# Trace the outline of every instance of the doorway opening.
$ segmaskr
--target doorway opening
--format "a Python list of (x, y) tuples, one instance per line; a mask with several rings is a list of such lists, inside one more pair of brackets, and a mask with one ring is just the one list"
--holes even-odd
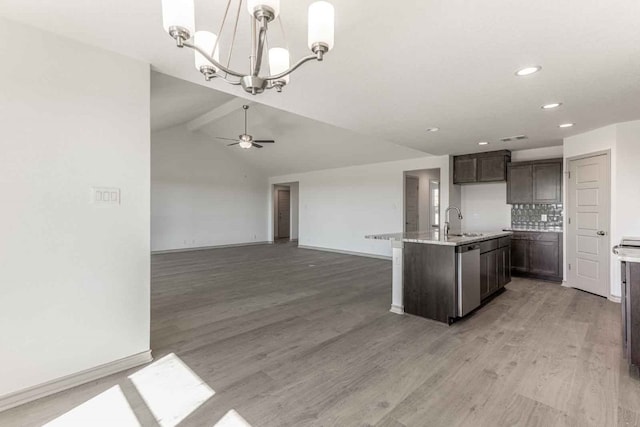
[(440, 168), (409, 171), (404, 172), (404, 232), (419, 231), (436, 231), (439, 229), (441, 216), (440, 211)]
[(567, 159), (568, 164), (567, 185), (568, 214), (566, 221), (567, 285), (604, 297), (610, 298), (610, 259), (611, 201), (610, 197), (611, 181), (610, 152), (606, 151)]
[(298, 223), (299, 199), (299, 182), (293, 182), (291, 183), (275, 184), (272, 191), (273, 203), (273, 239), (274, 243), (279, 243), (293, 241), (298, 241), (299, 235)]

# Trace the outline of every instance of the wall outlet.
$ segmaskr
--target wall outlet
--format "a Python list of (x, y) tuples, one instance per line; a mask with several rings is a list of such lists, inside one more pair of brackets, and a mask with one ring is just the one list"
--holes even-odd
[(548, 220), (547, 214), (542, 214), (541, 217), (541, 221), (543, 222), (547, 222)]
[(91, 202), (95, 204), (106, 205), (120, 205), (120, 188), (95, 187), (91, 189)]

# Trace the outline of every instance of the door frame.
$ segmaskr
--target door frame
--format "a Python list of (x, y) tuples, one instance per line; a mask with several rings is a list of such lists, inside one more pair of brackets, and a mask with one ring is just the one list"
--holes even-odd
[[(570, 261), (567, 242), (570, 237), (575, 238), (575, 236), (569, 236), (570, 230), (568, 222), (569, 214), (569, 181), (570, 163), (573, 161), (586, 159), (603, 155), (606, 156), (608, 171), (608, 185), (609, 189), (608, 208), (609, 214), (608, 235), (610, 248), (614, 234), (614, 225), (612, 212), (613, 200), (612, 188), (613, 184), (612, 167), (612, 156), (611, 149), (606, 149), (565, 158), (563, 168), (564, 179), (563, 198), (564, 216), (563, 221), (564, 225), (563, 242), (564, 261), (563, 262), (563, 275), (564, 277), (563, 286), (574, 288), (568, 281), (568, 265)], [(608, 258), (607, 256), (607, 280), (608, 288), (606, 294), (607, 299), (616, 302), (620, 302), (620, 298), (613, 296), (611, 292), (612, 284), (612, 259), (607, 247)]]
[(404, 179), (403, 202), (403, 206), (404, 218), (403, 216), (404, 223), (403, 228), (403, 232), (406, 232), (407, 220), (407, 197), (406, 199), (407, 181), (409, 179), (413, 179), (417, 181), (418, 188), (417, 197), (418, 198), (417, 203), (417, 209), (418, 207), (417, 216), (417, 230), (420, 230), (420, 215), (419, 211), (420, 203), (420, 179), (418, 176), (410, 175), (405, 173)]

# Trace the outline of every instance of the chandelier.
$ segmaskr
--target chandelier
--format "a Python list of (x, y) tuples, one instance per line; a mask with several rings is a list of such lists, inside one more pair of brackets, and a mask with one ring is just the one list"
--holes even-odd
[[(289, 75), (305, 63), (313, 60), (322, 61), (325, 53), (332, 49), (334, 44), (334, 7), (326, 1), (318, 1), (310, 5), (308, 11), (308, 45), (313, 54), (304, 57), (291, 66), (289, 49), (281, 47), (269, 47), (267, 34), (271, 21), (278, 20), (286, 43), (286, 37), (279, 14), (280, 0), (246, 0), (246, 7), (251, 17), (251, 51), (249, 57), (249, 72), (240, 72), (230, 68), (231, 57), (233, 52), (243, 0), (238, 0), (233, 25), (233, 33), (225, 66), (220, 59), (220, 39), (230, 13), (232, 0), (227, 1), (226, 8), (217, 34), (207, 31), (195, 31), (195, 19), (194, 0), (162, 0), (163, 22), (164, 29), (176, 42), (178, 48), (188, 47), (194, 50), (196, 68), (204, 77), (206, 81), (219, 78), (233, 85), (241, 85), (245, 91), (254, 95), (261, 93), (266, 89), (276, 89), (279, 93), (289, 81)], [(265, 53), (265, 47), (267, 51), (269, 71), (269, 75), (261, 75)]]

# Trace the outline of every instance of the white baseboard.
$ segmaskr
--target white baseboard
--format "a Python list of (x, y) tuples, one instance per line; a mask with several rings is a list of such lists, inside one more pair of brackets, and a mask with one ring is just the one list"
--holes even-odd
[(250, 246), (258, 245), (273, 244), (273, 241), (261, 241), (257, 242), (250, 242), (234, 244), (197, 247), (183, 248), (164, 250), (153, 251), (150, 253), (154, 255), (159, 254), (176, 253), (193, 251), (197, 251), (213, 249), (217, 249), (237, 247)]
[(621, 297), (619, 296), (610, 295), (608, 298), (608, 300), (613, 302), (616, 303), (621, 303)]
[(365, 257), (379, 259), (387, 260), (391, 261), (393, 257), (366, 253), (334, 249), (319, 247), (302, 245), (298, 245), (298, 248), (303, 249), (315, 250), (335, 253)]
[(95, 367), (53, 380), (0, 397), (0, 412), (74, 387), (135, 367), (145, 364), (152, 361), (151, 349), (143, 352), (136, 354)]
[(390, 310), (390, 312), (397, 314), (404, 315), (404, 308), (405, 307), (392, 304)]

